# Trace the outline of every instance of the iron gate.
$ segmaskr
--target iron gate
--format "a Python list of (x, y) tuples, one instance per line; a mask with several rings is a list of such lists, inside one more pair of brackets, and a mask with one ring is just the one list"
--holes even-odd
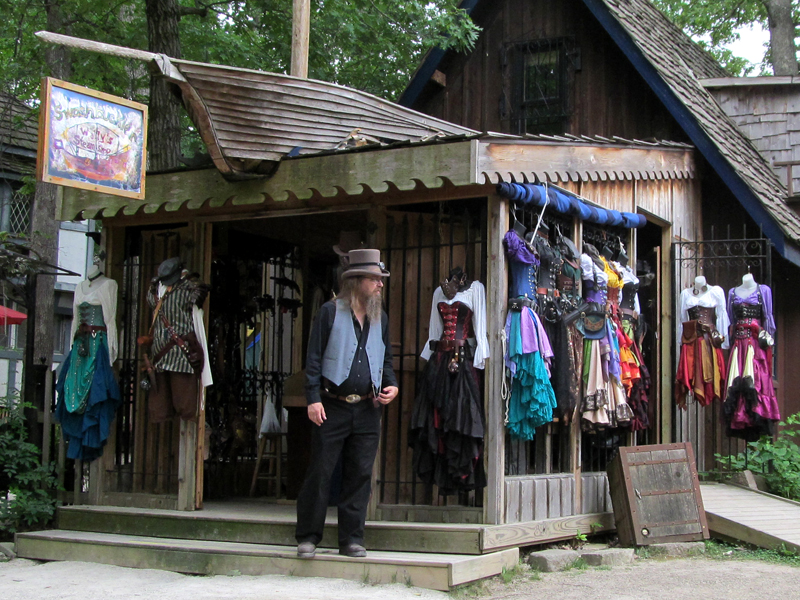
[[(747, 227), (743, 225), (740, 238), (729, 226), (723, 233), (712, 227), (709, 238), (697, 241), (684, 240), (682, 232), (678, 235), (681, 241), (673, 243), (671, 248), (674, 273), (673, 282), (673, 313), (676, 325), (672, 333), (672, 374), (677, 373), (681, 321), (680, 316), (680, 294), (682, 290), (691, 286), (697, 276), (703, 275), (709, 285), (720, 285), (726, 292), (740, 284), (743, 274), (751, 273), (758, 283), (772, 286), (771, 242), (758, 230), (755, 237), (749, 237)], [(694, 445), (698, 471), (719, 473), (724, 469), (720, 459), (743, 453), (747, 460), (747, 446), (743, 440), (726, 435), (721, 402), (714, 402), (705, 407), (689, 397), (684, 411), (675, 404), (673, 418), (673, 439), (678, 442), (689, 441)], [(698, 240), (699, 236), (695, 231), (694, 238)]]

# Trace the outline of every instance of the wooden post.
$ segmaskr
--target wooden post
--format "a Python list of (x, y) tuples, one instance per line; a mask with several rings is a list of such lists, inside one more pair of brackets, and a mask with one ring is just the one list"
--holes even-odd
[[(205, 410), (206, 390), (201, 386), (199, 391), (200, 397), (200, 406), (197, 427), (197, 432), (195, 464), (195, 473), (194, 508), (200, 510), (203, 504), (204, 471), (205, 451)], [(213, 224), (209, 223), (201, 223), (196, 225), (196, 234), (202, 241), (197, 245), (198, 253), (202, 255), (202, 261), (199, 266), (201, 269), (203, 281), (210, 284), (211, 280), (211, 271)], [(210, 299), (207, 297), (204, 307), (204, 326), (207, 332), (209, 331), (210, 315)]]
[(291, 66), (290, 75), (304, 79), (308, 77), (308, 61), (309, 41), (310, 19), (310, 0), (293, 0), (293, 22), (291, 54)]
[[(386, 207), (372, 205), (367, 212), (368, 230), (367, 241), (367, 247), (384, 250), (386, 245)], [(372, 471), (371, 487), (372, 491), (367, 510), (367, 520), (377, 520), (379, 490), (377, 485), (378, 473), (380, 466), (380, 458), (382, 454), (382, 448), (385, 441), (381, 435)], [(403, 316), (398, 314), (393, 317), (401, 320)], [(384, 407), (384, 418), (388, 409)], [(383, 431), (383, 423), (381, 423), (381, 431)], [(385, 255), (380, 259), (385, 261)], [(393, 401), (399, 402), (399, 397)], [(404, 393), (401, 388), (400, 394)]]
[(484, 450), (487, 479), (484, 502), (484, 524), (502, 524), (505, 518), (505, 449), (504, 404), (501, 394), (504, 367), (501, 332), (504, 327), (504, 316), (508, 298), (507, 281), (507, 266), (502, 240), (509, 226), (509, 208), (507, 199), (495, 195), (488, 197), (487, 254), (488, 269), (487, 278), (487, 330), (491, 358), (487, 361), (484, 393), (487, 416), (486, 436)]

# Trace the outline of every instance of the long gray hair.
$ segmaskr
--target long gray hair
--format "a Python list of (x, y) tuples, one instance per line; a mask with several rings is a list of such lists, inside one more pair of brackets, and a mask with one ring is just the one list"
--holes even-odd
[(348, 277), (342, 279), (340, 292), (338, 297), (344, 301), (349, 305), (353, 297), (358, 297), (361, 303), (365, 306), (367, 317), (372, 324), (380, 321), (382, 312), (383, 295), (378, 296), (360, 297), (361, 291), (361, 282), (365, 277), (358, 276), (356, 277)]

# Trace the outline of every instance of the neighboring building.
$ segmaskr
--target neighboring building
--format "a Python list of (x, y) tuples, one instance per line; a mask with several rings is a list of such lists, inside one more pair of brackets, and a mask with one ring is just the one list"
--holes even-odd
[[(794, 77), (755, 77), (706, 79), (701, 81), (702, 85), (709, 90), (725, 112), (748, 137), (776, 172), (779, 178), (788, 188), (791, 204), (797, 211), (797, 202), (800, 198), (800, 76)], [(789, 172), (793, 173), (790, 184)]]

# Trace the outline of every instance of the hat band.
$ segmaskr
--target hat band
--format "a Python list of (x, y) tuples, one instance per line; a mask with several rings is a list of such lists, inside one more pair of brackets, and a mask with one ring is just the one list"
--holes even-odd
[(385, 264), (382, 262), (363, 262), (361, 263), (350, 263), (349, 268), (368, 266), (376, 266), (381, 269), (385, 269)]

